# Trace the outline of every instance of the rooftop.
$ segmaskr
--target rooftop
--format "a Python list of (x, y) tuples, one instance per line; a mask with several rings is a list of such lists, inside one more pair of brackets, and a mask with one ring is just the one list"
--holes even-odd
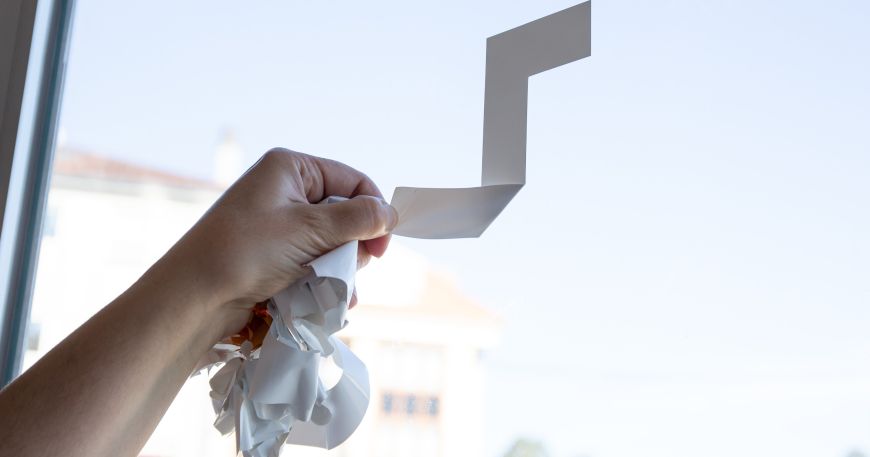
[(60, 147), (55, 156), (53, 172), (57, 175), (74, 177), (87, 179), (158, 185), (174, 188), (210, 190), (222, 190), (224, 187), (213, 181), (186, 176), (108, 157), (87, 151), (76, 149)]

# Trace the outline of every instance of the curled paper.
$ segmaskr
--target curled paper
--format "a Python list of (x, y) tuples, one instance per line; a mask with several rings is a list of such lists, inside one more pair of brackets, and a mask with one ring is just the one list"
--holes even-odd
[[(202, 365), (208, 367), (223, 365), (211, 379), (211, 395), (217, 417), (214, 426), (224, 434), (235, 430), (238, 450), (246, 457), (277, 457), (284, 442), (331, 449), (346, 440), (361, 422), (369, 402), (369, 381), (365, 366), (334, 334), (347, 324), (345, 317), (354, 287), (358, 243), (354, 240), (310, 262), (311, 273), (271, 298), (267, 307), (272, 321), (261, 347), (255, 349), (248, 341), (240, 346), (219, 344), (207, 355)], [(528, 90), (527, 77), (590, 55), (590, 3), (586, 2), (489, 38), (487, 44), (482, 173), (481, 186), (468, 188), (396, 188), (391, 203), (400, 215), (393, 234), (417, 238), (454, 238), (477, 237), (489, 226), (525, 184), (526, 124)], [(337, 384), (327, 390), (319, 375), (319, 366), (323, 357), (331, 357), (343, 372)]]
[(437, 239), (479, 237), (525, 184), (528, 77), (591, 55), (591, 2), (586, 2), (488, 38), (487, 43), (484, 113), (482, 174), (480, 187), (460, 188), (425, 188), (399, 187), (395, 189), (391, 203), (399, 212), (399, 224), (392, 233), (409, 237)]

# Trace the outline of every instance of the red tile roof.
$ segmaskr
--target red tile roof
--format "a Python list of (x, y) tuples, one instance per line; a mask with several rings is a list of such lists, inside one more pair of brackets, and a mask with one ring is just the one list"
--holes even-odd
[(137, 183), (157, 184), (169, 187), (210, 190), (223, 190), (222, 186), (212, 181), (186, 176), (124, 161), (83, 151), (64, 148), (58, 150), (54, 162), (54, 173), (58, 175)]

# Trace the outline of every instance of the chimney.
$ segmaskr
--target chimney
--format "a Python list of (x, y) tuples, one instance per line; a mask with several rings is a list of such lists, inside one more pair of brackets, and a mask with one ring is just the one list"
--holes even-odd
[(225, 129), (220, 137), (222, 137), (215, 154), (213, 180), (217, 183), (228, 188), (244, 171), (244, 154), (240, 144), (236, 141), (235, 136), (231, 129)]

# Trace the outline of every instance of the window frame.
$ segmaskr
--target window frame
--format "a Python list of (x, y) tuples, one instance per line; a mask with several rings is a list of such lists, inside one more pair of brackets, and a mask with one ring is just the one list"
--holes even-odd
[(0, 105), (4, 111), (0, 120), (0, 146), (3, 152), (0, 158), (0, 230), (0, 292), (4, 298), (0, 310), (0, 386), (5, 386), (19, 374), (25, 346), (43, 221), (52, 165), (75, 0), (6, 0), (0, 9), (4, 12), (0, 17), (0, 54)]

